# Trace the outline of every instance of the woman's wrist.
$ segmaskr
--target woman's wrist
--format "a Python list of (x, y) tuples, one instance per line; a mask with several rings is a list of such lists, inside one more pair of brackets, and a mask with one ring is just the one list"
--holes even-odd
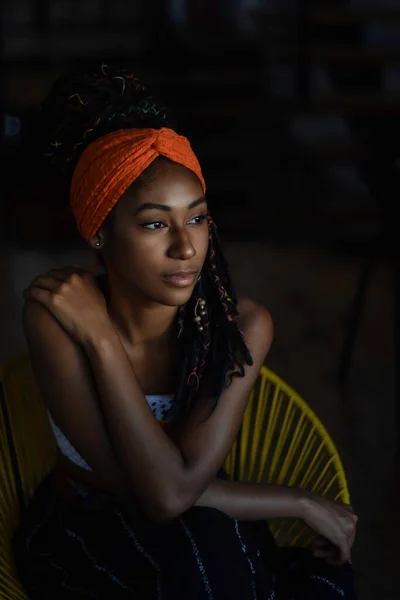
[(305, 490), (298, 489), (297, 506), (298, 514), (298, 518), (304, 521), (306, 521), (311, 510), (314, 502), (314, 494)]
[(279, 519), (284, 518), (305, 520), (312, 503), (312, 494), (303, 490), (279, 485), (243, 483), (215, 478), (195, 504), (201, 506), (206, 506), (219, 509), (229, 515), (240, 520), (250, 520)]
[(83, 337), (81, 342), (83, 347), (89, 354), (95, 351), (100, 351), (104, 350), (106, 351), (116, 343), (120, 341), (111, 321), (105, 322), (89, 332)]

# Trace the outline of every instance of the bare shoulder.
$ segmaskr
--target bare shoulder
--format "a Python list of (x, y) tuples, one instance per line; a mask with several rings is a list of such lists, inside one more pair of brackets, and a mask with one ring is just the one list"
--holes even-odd
[(54, 320), (51, 314), (44, 305), (34, 300), (29, 299), (24, 302), (22, 313), (22, 319), (24, 328), (33, 329), (37, 329), (46, 326)]
[(22, 314), (22, 322), (25, 338), (31, 351), (38, 352), (57, 350), (57, 356), (62, 356), (70, 348), (77, 345), (73, 341), (46, 307), (42, 303), (28, 299), (24, 302)]
[(270, 332), (272, 333), (273, 325), (271, 314), (267, 309), (260, 304), (249, 298), (240, 298), (237, 305), (238, 312), (239, 314), (237, 318), (238, 324), (241, 329), (244, 333), (250, 329), (256, 329), (261, 328), (264, 334)]
[(249, 298), (240, 298), (237, 307), (239, 314), (237, 318), (238, 325), (241, 330), (254, 358), (258, 355), (265, 357), (271, 345), (273, 338), (273, 321), (270, 312), (263, 306)]

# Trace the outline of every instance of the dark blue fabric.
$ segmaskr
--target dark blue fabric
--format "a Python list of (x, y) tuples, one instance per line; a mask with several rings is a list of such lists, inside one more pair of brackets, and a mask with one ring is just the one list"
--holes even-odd
[(86, 494), (85, 508), (75, 508), (60, 499), (55, 492), (51, 474), (39, 486), (13, 540), (13, 550), (18, 573), (31, 600), (54, 598), (58, 600), (82, 600), (90, 598), (109, 600), (139, 599), (148, 600), (278, 600), (286, 597), (295, 600), (354, 600), (353, 575), (350, 565), (342, 567), (330, 567), (323, 561), (314, 559), (309, 552), (299, 549), (278, 549), (265, 522), (238, 522), (214, 509), (195, 507), (186, 512), (181, 518), (164, 524), (155, 524), (133, 513), (128, 515), (119, 505), (101, 502), (95, 494)]

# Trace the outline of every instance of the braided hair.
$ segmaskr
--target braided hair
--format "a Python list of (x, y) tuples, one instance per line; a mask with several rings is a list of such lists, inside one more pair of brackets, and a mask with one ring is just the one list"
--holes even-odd
[[(196, 284), (190, 300), (178, 310), (176, 356), (178, 379), (175, 395), (167, 420), (173, 420), (188, 413), (203, 388), (215, 399), (215, 405), (228, 380), (228, 386), (233, 376), (243, 376), (245, 364), (252, 365), (252, 358), (237, 324), (237, 301), (226, 260), (223, 255), (215, 223), (208, 215), (209, 245), (201, 276)], [(82, 152), (92, 141), (113, 131), (128, 128), (155, 128), (168, 127), (175, 129), (166, 107), (157, 103), (148, 92), (137, 76), (128, 70), (112, 68), (104, 64), (99, 68), (92, 68), (61, 77), (55, 84), (42, 106), (43, 155), (57, 171), (70, 178)], [(194, 320), (200, 300), (205, 300), (207, 309), (201, 329)], [(138, 187), (146, 178), (146, 171), (135, 182)]]

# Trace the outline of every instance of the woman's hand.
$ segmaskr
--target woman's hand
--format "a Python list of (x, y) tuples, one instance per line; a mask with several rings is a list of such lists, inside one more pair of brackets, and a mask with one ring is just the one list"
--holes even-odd
[(93, 333), (104, 327), (110, 327), (111, 323), (108, 313), (105, 299), (92, 274), (80, 268), (67, 267), (57, 270), (52, 270), (35, 278), (23, 294), (25, 298), (39, 302), (47, 308), (72, 338), (80, 344), (84, 344)]
[(349, 560), (351, 555), (351, 549), (354, 541), (358, 517), (354, 514), (351, 506), (336, 502), (330, 501), (322, 497), (316, 496), (309, 496), (302, 500), (303, 509), (302, 515), (304, 522), (318, 534), (314, 550), (314, 555), (326, 559), (333, 564), (340, 564)]
[(313, 549), (313, 557), (324, 559), (328, 564), (335, 566), (342, 564), (342, 561), (340, 555), (340, 549), (329, 541), (329, 540), (319, 535), (314, 542)]

